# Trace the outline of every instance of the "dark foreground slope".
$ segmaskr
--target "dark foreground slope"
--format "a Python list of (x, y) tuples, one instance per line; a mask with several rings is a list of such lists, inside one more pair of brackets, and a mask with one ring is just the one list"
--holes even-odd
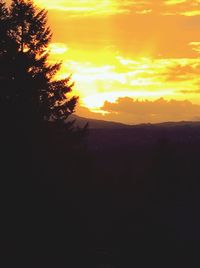
[[(114, 227), (111, 223), (112, 232), (117, 225), (116, 235), (122, 231), (123, 243), (128, 245), (131, 241), (144, 239), (150, 242), (155, 241), (158, 243), (166, 241), (176, 243), (180, 246), (187, 241), (200, 241), (200, 230), (199, 232), (200, 220), (198, 209), (200, 202), (200, 170), (199, 165), (200, 153), (200, 123), (191, 123), (167, 124), (135, 126), (128, 129), (111, 130), (91, 130), (88, 138), (88, 142), (95, 172), (95, 181), (98, 181), (100, 189), (104, 192), (108, 191), (108, 197), (113, 207), (109, 210), (115, 213)], [(109, 219), (112, 223), (114, 219)]]
[[(30, 215), (30, 222), (26, 219), (22, 226), (27, 231), (24, 238), (19, 231), (16, 239), (24, 244), (13, 243), (13, 248), (17, 247), (18, 256), (22, 253), (34, 261), (36, 267), (145, 267), (147, 261), (149, 265), (156, 267), (168, 267), (186, 264), (191, 267), (194, 256), (200, 242), (200, 220), (199, 215), (200, 193), (200, 170), (199, 163), (200, 141), (200, 123), (183, 123), (177, 124), (142, 125), (130, 127), (90, 129), (87, 137), (84, 142), (74, 147), (71, 142), (67, 142), (63, 139), (57, 139), (57, 133), (50, 137), (46, 132), (42, 141), (40, 132), (39, 138), (35, 141), (32, 172), (33, 185), (32, 206), (27, 209), (25, 213)], [(189, 257), (189, 250), (192, 250), (193, 258)], [(181, 258), (180, 252), (187, 253)]]

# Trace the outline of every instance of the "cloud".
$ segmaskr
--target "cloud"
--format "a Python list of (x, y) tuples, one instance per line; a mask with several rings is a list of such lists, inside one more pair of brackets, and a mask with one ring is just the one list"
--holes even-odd
[(101, 15), (129, 14), (145, 15), (151, 13), (168, 15), (172, 15), (195, 16), (200, 15), (199, 7), (200, 3), (198, 0), (191, 1), (179, 0), (169, 0), (165, 1), (161, 0), (154, 1), (146, 0), (110, 0), (66, 0), (56, 0), (58, 1), (50, 0), (36, 0), (36, 3), (41, 6), (54, 10), (66, 12), (72, 16), (80, 16), (84, 15), (88, 16)]
[(113, 103), (106, 101), (101, 109), (110, 114), (104, 116), (115, 121), (125, 122), (130, 124), (137, 123), (146, 123), (148, 122), (153, 123), (167, 121), (193, 120), (195, 118), (199, 117), (200, 113), (200, 105), (196, 105), (187, 100), (182, 101), (174, 100), (166, 100), (162, 98), (158, 99), (154, 101), (147, 101), (149, 100), (141, 101), (135, 100), (127, 97), (123, 98), (119, 98), (115, 103)]
[(117, 99), (114, 103), (106, 101), (99, 112), (91, 112), (88, 108), (79, 106), (77, 108), (77, 114), (84, 117), (89, 118), (118, 122), (122, 122), (128, 124), (151, 123), (155, 123), (171, 121), (196, 121), (200, 120), (200, 105), (193, 104), (187, 100), (180, 101), (171, 99), (172, 100), (165, 100), (164, 98), (160, 98), (154, 101), (142, 100), (144, 101), (139, 101), (135, 99), (127, 97)]
[(171, 66), (167, 69), (165, 73), (165, 77), (166, 81), (172, 81), (176, 82), (181, 81), (200, 81), (199, 77), (200, 71), (200, 61), (196, 60), (198, 61), (189, 61), (181, 64), (181, 61), (179, 64), (177, 61), (177, 64), (171, 67)]
[[(107, 2), (108, 8), (101, 5), (96, 5), (95, 0), (89, 1), (87, 5), (78, 0), (66, 0), (62, 2), (66, 9), (53, 9), (53, 7), (62, 1), (47, 1), (37, 0), (41, 5), (46, 3), (45, 7), (49, 10), (49, 21), (53, 31), (53, 37), (55, 42), (66, 42), (71, 47), (78, 46), (82, 48), (82, 51), (98, 49), (99, 50), (106, 46), (116, 46), (116, 50), (124, 50), (126, 55), (131, 56), (150, 56), (157, 57), (159, 54), (162, 57), (195, 57), (196, 52), (189, 47), (188, 43), (196, 39), (200, 29), (200, 16), (187, 17), (179, 14), (181, 12), (191, 11), (186, 5), (180, 9), (180, 7), (166, 5), (163, 1), (153, 0), (155, 1), (135, 1), (113, 0)], [(173, 16), (161, 16), (165, 12), (173, 14)]]
[(190, 17), (195, 16), (199, 16), (200, 14), (200, 10), (188, 10), (190, 11), (186, 11), (179, 13), (182, 15), (184, 15)]
[(59, 11), (66, 12), (71, 16), (76, 17), (83, 16), (108, 15), (123, 14), (127, 14), (132, 13), (144, 15), (152, 12), (153, 9), (147, 8), (152, 1), (136, 0), (91, 0), (56, 0), (58, 1), (50, 0), (35, 0), (38, 5), (49, 9), (50, 10), (55, 10)]
[[(200, 16), (200, 0), (153, 0), (155, 1), (149, 0), (91, 0), (35, 0), (35, 3), (39, 6), (46, 8), (49, 10), (55, 10), (61, 12), (67, 12), (69, 16), (73, 17), (103, 15), (131, 14), (142, 15), (150, 14), (171, 15), (194, 16)], [(6, 0), (6, 3), (10, 4), (11, 0)]]
[(50, 53), (54, 55), (59, 55), (63, 54), (69, 50), (69, 48), (65, 45), (67, 44), (61, 43), (52, 43), (49, 45)]
[(166, 0), (165, 3), (167, 5), (176, 5), (181, 3), (185, 3), (188, 1), (186, 0)]
[(55, 10), (68, 13), (69, 16), (76, 17), (87, 15), (85, 16), (106, 15), (110, 15), (124, 13), (130, 12), (129, 11), (128, 7), (135, 1), (127, 1), (107, 0), (92, 0), (94, 1), (86, 0), (55, 0), (36, 0), (36, 3), (40, 6), (42, 6), (49, 9), (50, 10)]
[(190, 46), (192, 47), (192, 50), (198, 53), (200, 53), (200, 42), (190, 42), (189, 45)]
[(152, 12), (152, 9), (143, 9), (145, 10), (140, 10), (135, 12), (136, 14), (140, 14), (143, 15), (148, 14)]
[[(154, 100), (157, 98), (164, 97), (168, 99), (174, 98), (177, 99), (181, 99), (183, 94), (188, 99), (194, 101), (199, 99), (200, 97), (198, 93), (200, 83), (200, 79), (199, 75), (200, 71), (200, 59), (174, 58), (165, 59), (139, 58), (134, 58), (134, 59), (113, 54), (99, 51), (98, 54), (99, 58), (95, 58), (96, 53), (90, 52), (90, 56), (85, 50), (84, 54), (70, 47), (70, 53), (66, 53), (66, 58), (63, 59), (63, 66), (59, 74), (61, 78), (66, 77), (66, 74), (73, 74), (72, 76), (75, 83), (75, 94), (79, 95), (81, 103), (91, 109), (97, 109), (101, 107), (106, 100), (111, 102), (115, 101), (120, 97), (128, 97), (140, 99), (146, 98), (150, 100)], [(190, 89), (187, 96), (185, 89)]]
[(180, 15), (190, 17), (195, 16), (199, 16), (200, 14), (200, 1), (198, 0), (166, 0), (165, 2), (164, 0), (165, 8), (165, 14), (163, 15)]
[(191, 94), (200, 94), (200, 89), (196, 89), (198, 90), (180, 90), (180, 93), (184, 94), (188, 94), (186, 95)]

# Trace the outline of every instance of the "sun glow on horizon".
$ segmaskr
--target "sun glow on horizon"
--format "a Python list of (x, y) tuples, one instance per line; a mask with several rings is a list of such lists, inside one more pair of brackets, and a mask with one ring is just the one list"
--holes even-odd
[(170, 96), (172, 97), (174, 95), (173, 92), (169, 91), (150, 92), (148, 91), (137, 91), (133, 92), (127, 91), (123, 91), (121, 92), (101, 93), (94, 95), (83, 98), (82, 103), (82, 105), (88, 108), (92, 111), (101, 111), (101, 107), (103, 106), (106, 101), (108, 101), (111, 103), (115, 103), (119, 98), (123, 98), (128, 97), (135, 99), (139, 101), (149, 100), (155, 100), (161, 97), (166, 96)]
[[(168, 101), (172, 99), (179, 101), (188, 100), (194, 104), (200, 105), (200, 37), (198, 37), (200, 26), (198, 22), (200, 17), (200, 0), (191, 1), (181, 0), (150, 1), (108, 0), (36, 0), (36, 4), (49, 10), (50, 26), (53, 26), (53, 38), (52, 43), (49, 47), (50, 57), (50, 62), (62, 62), (62, 67), (56, 78), (64, 78), (71, 75), (75, 85), (72, 94), (79, 96), (79, 107), (83, 107), (92, 112), (107, 114), (107, 111), (103, 110), (105, 102), (117, 103), (118, 99), (128, 97), (139, 101), (154, 101), (162, 97)], [(182, 106), (177, 104), (177, 111)], [(121, 120), (127, 121), (124, 116)]]
[[(195, 99), (198, 88), (198, 84), (200, 80), (197, 74), (200, 68), (200, 59), (176, 58), (163, 59), (163, 58), (142, 57), (128, 58), (111, 51), (108, 54), (107, 61), (106, 59), (104, 64), (101, 60), (103, 52), (99, 52), (100, 55), (100, 62), (98, 57), (95, 58), (96, 52), (90, 52), (90, 58), (85, 62), (85, 54), (82, 58), (82, 51), (74, 50), (70, 47), (70, 54), (68, 50), (64, 51), (60, 43), (56, 49), (56, 44), (54, 44), (54, 50), (60, 52), (60, 47), (63, 55), (63, 66), (57, 78), (65, 78), (67, 75), (72, 74), (72, 78), (75, 82), (74, 93), (80, 96), (80, 104), (94, 111), (101, 108), (105, 101), (115, 102), (120, 97), (130, 97), (140, 99), (154, 99), (162, 97), (165, 97), (166, 99), (175, 98), (179, 100), (184, 100), (186, 97), (196, 103), (200, 103), (199, 99)], [(55, 61), (56, 54), (51, 56)], [(196, 43), (191, 45), (198, 45)], [(185, 89), (185, 95), (183, 93)]]

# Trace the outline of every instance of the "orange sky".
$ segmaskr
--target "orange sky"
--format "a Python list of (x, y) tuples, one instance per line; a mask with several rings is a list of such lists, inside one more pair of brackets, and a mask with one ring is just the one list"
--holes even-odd
[(49, 10), (49, 23), (53, 33), (53, 38), (51, 46), (51, 61), (63, 59), (63, 67), (60, 74), (61, 77), (71, 73), (75, 84), (74, 92), (81, 97), (77, 113), (83, 116), (130, 123), (190, 120), (200, 120), (200, 0), (151, 0), (36, 0), (37, 4)]

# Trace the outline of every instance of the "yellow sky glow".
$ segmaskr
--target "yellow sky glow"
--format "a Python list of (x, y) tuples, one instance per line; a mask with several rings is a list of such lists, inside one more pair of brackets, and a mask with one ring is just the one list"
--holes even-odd
[(50, 49), (50, 60), (54, 62), (62, 60), (63, 65), (58, 77), (63, 78), (70, 74), (75, 82), (74, 93), (80, 96), (80, 105), (90, 109), (90, 111), (100, 112), (106, 114), (104, 103), (108, 100), (111, 104), (121, 98), (129, 97), (142, 102), (146, 100), (153, 101), (162, 97), (166, 100), (174, 99), (181, 102), (187, 99), (194, 104), (200, 105), (200, 1), (173, 0), (161, 1), (105, 0), (36, 0), (37, 5), (49, 9), (49, 22), (54, 34)]
[(75, 13), (72, 15), (74, 16), (85, 13), (88, 15), (95, 14), (108, 14), (124, 12), (127, 10), (125, 9), (120, 9), (121, 5), (120, 6), (120, 1), (110, 0), (92, 0), (94, 1), (86, 0), (55, 0), (37, 0), (36, 3), (41, 6), (49, 9), (50, 10), (64, 11), (70, 13)]

